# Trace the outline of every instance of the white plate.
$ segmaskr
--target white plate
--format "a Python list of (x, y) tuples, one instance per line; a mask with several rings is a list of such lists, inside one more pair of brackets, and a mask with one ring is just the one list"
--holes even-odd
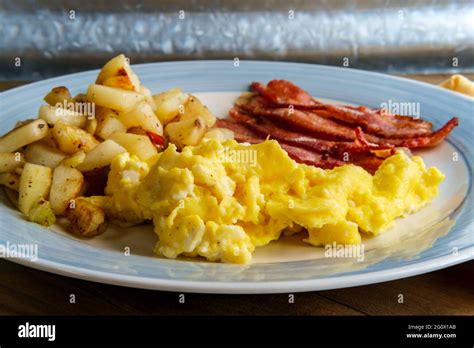
[[(253, 81), (267, 81), (276, 78), (285, 78), (297, 84), (319, 98), (377, 107), (384, 102), (419, 102), (422, 117), (432, 121), (437, 128), (453, 116), (459, 116), (461, 123), (446, 141), (434, 149), (419, 152), (424, 158), (427, 165), (436, 165), (447, 177), (441, 185), (439, 197), (419, 212), (397, 221), (396, 227), (373, 239), (364, 241), (365, 252), (363, 258), (324, 258), (324, 250), (307, 245), (296, 238), (286, 238), (257, 249), (252, 264), (245, 266), (213, 263), (190, 260), (168, 260), (154, 257), (152, 251), (156, 238), (150, 226), (141, 226), (128, 229), (111, 228), (104, 234), (94, 239), (86, 240), (76, 238), (68, 234), (59, 226), (47, 229), (28, 222), (3, 199), (0, 209), (0, 244), (36, 244), (40, 255), (37, 260), (15, 259), (10, 260), (36, 268), (64, 275), (101, 282), (134, 287), (178, 291), (224, 293), (271, 293), (319, 290), (369, 284), (418, 274), (445, 267), (472, 259), (473, 251), (471, 178), (473, 151), (473, 139), (467, 130), (472, 130), (473, 104), (471, 99), (430, 85), (384, 75), (348, 69), (304, 64), (243, 61), (238, 68), (228, 61), (199, 61), (139, 65), (133, 67), (145, 85), (155, 92), (178, 86), (197, 95), (218, 115), (224, 118), (235, 97)], [(94, 71), (54, 78), (1, 93), (0, 133), (5, 133), (18, 120), (35, 116), (44, 95), (54, 86), (67, 85), (73, 94), (85, 91), (89, 83), (93, 82), (98, 71)], [(130, 247), (131, 255), (127, 256), (123, 250)]]

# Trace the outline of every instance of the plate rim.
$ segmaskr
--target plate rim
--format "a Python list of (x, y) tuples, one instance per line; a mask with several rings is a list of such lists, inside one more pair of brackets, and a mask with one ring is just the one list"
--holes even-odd
[[(474, 253), (474, 246), (468, 246), (460, 251), (457, 256), (446, 255), (411, 265), (406, 265), (379, 271), (375, 271), (362, 275), (358, 274), (348, 275), (337, 275), (333, 277), (317, 278), (302, 280), (267, 281), (255, 282), (242, 281), (234, 282), (206, 281), (173, 280), (118, 274), (65, 265), (51, 261), (39, 259), (34, 262), (24, 259), (5, 259), (11, 262), (39, 270), (63, 276), (105, 284), (141, 289), (190, 293), (237, 294), (271, 294), (292, 293), (329, 290), (368, 285), (406, 278), (432, 272), (472, 260)], [(433, 268), (433, 260), (438, 262)]]
[[(404, 265), (392, 268), (370, 272), (365, 274), (332, 275), (328, 277), (303, 280), (259, 281), (236, 281), (226, 282), (215, 280), (210, 281), (182, 280), (174, 280), (131, 275), (126, 275), (67, 265), (40, 258), (36, 261), (25, 259), (5, 259), (12, 262), (33, 268), (57, 274), (101, 283), (146, 289), (203, 293), (249, 294), (264, 293), (280, 293), (324, 290), (365, 285), (413, 276), (433, 271), (474, 259), (474, 245), (468, 245), (456, 255), (446, 255), (434, 257), (411, 265)], [(393, 80), (404, 84), (419, 85), (436, 93), (445, 93), (448, 97), (470, 102), (474, 102), (473, 98), (427, 83), (403, 77), (376, 72), (357, 69), (317, 64), (277, 61), (241, 60), (242, 64), (250, 63), (267, 64), (275, 66), (283, 66), (291, 72), (292, 66), (317, 68), (329, 71), (334, 70), (340, 71), (347, 70), (362, 77), (369, 75), (373, 77), (381, 76), (386, 80)], [(99, 69), (85, 71), (63, 75), (33, 82), (4, 91), (0, 93), (2, 99), (10, 94), (22, 93), (23, 89), (37, 88), (70, 78), (79, 78), (86, 75), (97, 73)], [(217, 63), (226, 63), (230, 65), (232, 61), (228, 60), (189, 60), (185, 61), (156, 62), (139, 64), (132, 64), (136, 68), (157, 68), (167, 65), (171, 67), (184, 64), (198, 64), (204, 66)], [(470, 180), (469, 185), (472, 186), (472, 164), (468, 157), (461, 151), (465, 161)], [(461, 210), (465, 208), (466, 201), (472, 199), (470, 187), (463, 202), (457, 207)]]

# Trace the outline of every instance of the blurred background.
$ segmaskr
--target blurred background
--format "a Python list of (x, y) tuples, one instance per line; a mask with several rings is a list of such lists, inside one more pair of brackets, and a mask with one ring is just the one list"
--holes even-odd
[(61, 1), (0, 0), (0, 80), (35, 80), (80, 71), (99, 68), (109, 58), (118, 53), (124, 53), (131, 58), (132, 64), (157, 61), (203, 59), (252, 59), (309, 62), (393, 73), (445, 73), (474, 71), (474, 1), (413, 0), (409, 1), (370, 0), (360, 1), (329, 0), (259, 1), (254, 0), (224, 1), (207, 0), (197, 1), (102, 1), (71, 0)]

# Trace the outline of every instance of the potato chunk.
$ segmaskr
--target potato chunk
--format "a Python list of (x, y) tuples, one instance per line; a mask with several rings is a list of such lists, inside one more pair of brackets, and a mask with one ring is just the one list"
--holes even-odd
[(24, 165), (24, 155), (18, 152), (19, 153), (0, 153), (0, 173), (9, 173), (14, 171), (15, 169)]
[(178, 88), (173, 88), (168, 91), (158, 94), (154, 95), (153, 98), (156, 106), (155, 113), (163, 125), (165, 125), (177, 117), (180, 111), (181, 105), (184, 112), (184, 105), (188, 99), (188, 95), (184, 93)]
[(146, 161), (158, 154), (157, 148), (153, 145), (148, 136), (140, 135), (125, 133), (115, 133), (111, 135), (110, 139), (116, 142), (120, 145), (124, 147), (131, 155), (135, 155), (141, 159), (141, 160)]
[(89, 86), (87, 93), (87, 98), (89, 102), (95, 103), (99, 106), (104, 107), (123, 112), (133, 109), (137, 104), (145, 99), (145, 96), (141, 94), (136, 92), (113, 87), (106, 86), (95, 84)]
[(82, 163), (81, 163), (75, 168), (82, 172), (90, 171), (99, 168), (109, 165), (116, 156), (127, 151), (126, 149), (112, 140), (108, 139), (97, 146), (91, 151), (87, 153)]
[(147, 131), (149, 131), (161, 135), (163, 134), (163, 128), (160, 121), (156, 116), (151, 107), (147, 102), (142, 102), (137, 105), (137, 107), (125, 113), (119, 113), (119, 119), (127, 128), (136, 127), (140, 127)]
[(65, 104), (74, 102), (74, 101), (67, 87), (61, 86), (59, 86), (54, 88), (44, 97), (44, 101), (48, 103), (48, 104), (52, 106), (56, 106), (56, 104)]
[(84, 184), (84, 178), (81, 172), (74, 168), (64, 165), (60, 165), (54, 169), (50, 194), (49, 199), (53, 210), (55, 214), (60, 215), (65, 211), (68, 206), (70, 201), (75, 198), (80, 194)]
[(207, 128), (205, 121), (203, 118), (198, 117), (193, 119), (187, 119), (176, 122), (169, 123), (166, 127), (165, 130), (171, 142), (180, 148), (187, 145), (194, 145), (198, 144), (201, 139), (206, 132)]
[(54, 168), (59, 165), (60, 162), (66, 158), (65, 154), (57, 149), (50, 146), (43, 142), (36, 142), (27, 146), (24, 152), (25, 158), (27, 162), (40, 165), (46, 166), (52, 168)]
[(107, 229), (105, 212), (102, 208), (89, 202), (83, 198), (76, 198), (65, 212), (65, 214), (70, 223), (69, 230), (73, 233), (85, 237), (92, 237), (102, 233)]
[(106, 86), (115, 87), (123, 89), (128, 90), (139, 92), (140, 90), (140, 82), (138, 76), (133, 72), (127, 59), (124, 54), (120, 54), (110, 60), (104, 65), (99, 74), (96, 80), (96, 84), (102, 84)]
[(27, 123), (15, 128), (0, 138), (0, 152), (13, 152), (19, 149), (24, 146), (39, 140), (47, 136), (49, 132), (48, 126), (46, 122), (42, 119), (38, 119)]
[(196, 96), (190, 95), (185, 104), (184, 105), (183, 113), (180, 114), (180, 120), (193, 119), (200, 117), (205, 120), (205, 122), (208, 127), (212, 127), (216, 122), (216, 118), (209, 110)]
[(52, 133), (55, 141), (59, 149), (63, 152), (67, 154), (74, 154), (74, 153), (82, 150), (86, 152), (91, 150), (100, 143), (90, 134), (84, 130), (76, 127), (66, 125), (60, 122), (54, 125), (52, 129)]
[(51, 184), (52, 174), (51, 168), (39, 165), (28, 163), (26, 163), (23, 169), (20, 180), (19, 189), (19, 209), (26, 215), (28, 215), (30, 208), (42, 198), (47, 200), (49, 193)]
[(112, 134), (117, 132), (124, 133), (127, 131), (127, 127), (119, 120), (118, 116), (118, 112), (107, 108), (100, 108), (96, 115), (97, 123), (97, 127), (95, 131), (95, 135), (105, 140), (109, 138)]

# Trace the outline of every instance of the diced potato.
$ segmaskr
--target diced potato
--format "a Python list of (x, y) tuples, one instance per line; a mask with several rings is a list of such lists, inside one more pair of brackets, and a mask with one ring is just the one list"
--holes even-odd
[(86, 156), (86, 153), (83, 151), (79, 151), (66, 158), (61, 162), (61, 164), (73, 168), (77, 167), (79, 164), (83, 162)]
[(204, 138), (212, 139), (216, 139), (222, 142), (227, 140), (234, 139), (234, 132), (228, 129), (224, 128), (220, 128), (216, 127), (217, 128), (212, 128), (208, 131), (205, 133)]
[(156, 111), (157, 107), (157, 106), (153, 98), (153, 96), (150, 90), (144, 86), (142, 84), (140, 87), (140, 93), (141, 93), (145, 96), (145, 100), (151, 107), (154, 112)]
[(24, 156), (22, 153), (16, 152), (18, 153), (0, 153), (0, 173), (3, 173), (12, 172), (18, 167), (20, 167), (24, 165)]
[(67, 209), (69, 202), (80, 194), (84, 184), (84, 178), (81, 172), (75, 169), (65, 165), (60, 165), (54, 169), (49, 199), (52, 208), (55, 214), (60, 215)]
[(99, 106), (104, 107), (123, 112), (133, 109), (137, 104), (145, 99), (145, 96), (140, 93), (132, 91), (106, 86), (95, 84), (89, 86), (87, 93), (87, 98), (89, 102), (92, 102)]
[(114, 157), (118, 155), (127, 151), (126, 149), (112, 140), (108, 139), (98, 145), (92, 150), (86, 154), (84, 161), (75, 168), (82, 172), (85, 172), (106, 166), (110, 164)]
[(59, 163), (65, 159), (66, 155), (58, 149), (51, 147), (46, 144), (42, 142), (36, 142), (31, 144), (26, 147), (24, 153), (26, 161), (35, 164), (42, 165), (47, 167), (54, 168), (59, 165)]
[(180, 114), (180, 120), (191, 119), (198, 117), (200, 117), (204, 119), (208, 127), (212, 127), (216, 122), (216, 118), (209, 110), (196, 96), (190, 95), (185, 104), (184, 105), (184, 112)]
[(141, 159), (141, 160), (146, 161), (158, 154), (157, 148), (153, 145), (148, 136), (140, 135), (125, 133), (115, 133), (110, 136), (110, 139), (114, 141), (124, 147), (131, 155), (135, 155)]
[(86, 116), (71, 110), (60, 108), (48, 105), (42, 105), (39, 110), (38, 117), (41, 119), (45, 120), (48, 124), (53, 125), (60, 121), (65, 124), (82, 128), (86, 125), (87, 118)]
[(87, 97), (87, 95), (83, 93), (79, 93), (73, 98), (73, 102), (77, 104), (79, 103), (80, 104), (88, 102)]
[(85, 127), (85, 131), (91, 134), (95, 134), (96, 128), (97, 130), (98, 122), (96, 118), (88, 118)]
[(42, 198), (47, 200), (51, 184), (52, 174), (51, 168), (39, 165), (28, 163), (26, 163), (23, 169), (20, 180), (19, 189), (19, 209), (26, 215), (27, 215), (32, 206)]
[(81, 197), (81, 200), (84, 200), (90, 203), (103, 209), (105, 209), (105, 208), (110, 197), (109, 196), (99, 195), (94, 195), (86, 197)]
[(122, 54), (120, 54), (110, 60), (104, 65), (99, 74), (96, 80), (96, 84), (102, 84), (108, 86), (134, 91), (140, 91), (140, 82), (136, 74), (132, 70), (126, 57)]
[(51, 207), (50, 202), (42, 198), (39, 201), (33, 204), (27, 215), (28, 219), (32, 222), (39, 224), (43, 226), (48, 226), (53, 225), (56, 221), (56, 217)]
[(158, 94), (154, 95), (153, 98), (156, 106), (155, 113), (158, 118), (163, 125), (165, 125), (177, 117), (180, 111), (180, 107), (181, 105), (184, 112), (184, 106), (188, 98), (188, 95), (184, 93), (178, 88), (173, 88), (168, 91)]
[(97, 123), (97, 127), (95, 132), (96, 136), (97, 136), (103, 139), (109, 139), (110, 135), (116, 132), (124, 133), (127, 131), (127, 127), (118, 119), (118, 113), (110, 109), (104, 108), (100, 108), (96, 115)]
[(169, 138), (171, 142), (180, 148), (187, 145), (194, 145), (198, 144), (201, 139), (206, 132), (207, 128), (205, 121), (203, 118), (198, 117), (194, 119), (186, 119), (181, 121), (175, 122), (170, 123), (166, 126), (165, 131)]
[(55, 124), (51, 131), (53, 135), (55, 141), (59, 149), (63, 152), (67, 154), (72, 154), (78, 151), (82, 150), (86, 152), (91, 150), (100, 143), (94, 138), (94, 136), (79, 128), (71, 126), (66, 125), (60, 122)]
[(137, 107), (130, 111), (125, 113), (119, 113), (119, 119), (127, 128), (136, 127), (140, 127), (148, 131), (161, 135), (163, 134), (163, 128), (160, 121), (156, 116), (151, 107), (147, 102), (142, 102), (137, 105)]
[(48, 103), (48, 104), (52, 106), (56, 106), (58, 104), (62, 104), (62, 105), (70, 103), (73, 103), (74, 101), (67, 87), (61, 86), (53, 88), (44, 98), (44, 101)]
[(43, 119), (39, 119), (34, 121), (30, 122), (12, 130), (0, 138), (0, 152), (13, 152), (19, 149), (24, 146), (39, 140), (47, 136), (49, 131), (47, 123)]
[(1, 173), (0, 176), (0, 184), (5, 186), (6, 187), (13, 189), (17, 191), (19, 190), (19, 185), (20, 177), (18, 174), (14, 173)]
[(54, 139), (53, 135), (51, 131), (48, 131), (48, 135), (40, 140), (37, 142), (39, 142), (43, 143), (52, 148), (57, 148), (57, 145)]
[(98, 206), (93, 204), (81, 197), (73, 200), (74, 204), (65, 211), (65, 214), (70, 223), (69, 228), (72, 233), (85, 237), (92, 237), (102, 233), (107, 229), (105, 211)]

